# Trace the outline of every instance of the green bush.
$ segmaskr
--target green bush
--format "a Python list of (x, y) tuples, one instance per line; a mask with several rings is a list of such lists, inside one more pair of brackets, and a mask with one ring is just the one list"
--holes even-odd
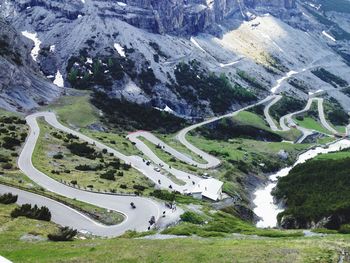
[(97, 171), (102, 169), (103, 167), (104, 166), (100, 164), (98, 165), (93, 165), (81, 164), (83, 165), (79, 165), (75, 167), (76, 170), (83, 171)]
[(52, 156), (54, 157), (52, 158), (57, 159), (63, 159), (64, 157), (62, 153), (58, 153)]
[(48, 239), (52, 241), (72, 241), (75, 236), (77, 235), (78, 231), (74, 229), (72, 229), (68, 227), (61, 227), (59, 230), (59, 232), (54, 234), (48, 234)]
[(5, 163), (10, 161), (10, 158), (8, 156), (2, 155), (0, 153), (0, 162), (4, 162)]
[(3, 204), (12, 204), (17, 202), (18, 198), (18, 196), (16, 195), (11, 194), (13, 193), (6, 193), (0, 196), (0, 203)]
[(11, 213), (11, 217), (16, 218), (22, 216), (27, 217), (33, 219), (41, 220), (46, 221), (50, 221), (51, 219), (51, 213), (47, 207), (43, 206), (39, 208), (37, 205), (33, 205), (35, 206), (33, 207), (29, 204), (25, 204), (21, 206), (14, 209)]
[(68, 144), (67, 147), (71, 152), (72, 153), (76, 155), (81, 157), (85, 157), (91, 159), (95, 159), (96, 157), (95, 153), (95, 149), (89, 146), (88, 143), (84, 142), (86, 143), (71, 142), (73, 143)]
[(150, 194), (153, 196), (160, 199), (168, 201), (174, 201), (175, 199), (175, 194), (173, 192), (169, 192), (165, 190), (155, 190)]
[(246, 82), (253, 87), (259, 90), (266, 90), (267, 88), (259, 82), (256, 78), (252, 77), (246, 72), (241, 70), (237, 70), (237, 75)]
[(17, 147), (21, 145), (21, 141), (14, 137), (6, 136), (3, 139), (2, 147), (4, 147), (6, 149), (13, 150), (15, 146), (16, 147)]
[(108, 170), (108, 171), (100, 175), (100, 178), (103, 179), (114, 181), (115, 181), (115, 178), (116, 170)]
[(203, 224), (204, 222), (203, 218), (200, 215), (193, 212), (188, 211), (184, 213), (180, 216), (180, 217), (182, 221), (191, 223), (196, 224)]
[(147, 188), (145, 186), (139, 185), (133, 185), (133, 188), (136, 190), (143, 191)]
[(13, 168), (13, 164), (11, 163), (4, 163), (4, 165), (3, 163), (1, 167), (4, 169), (8, 170)]

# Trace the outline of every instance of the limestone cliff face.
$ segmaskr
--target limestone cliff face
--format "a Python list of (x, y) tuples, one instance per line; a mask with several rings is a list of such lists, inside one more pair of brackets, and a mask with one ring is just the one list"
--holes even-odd
[[(254, 9), (257, 8), (267, 11), (274, 11), (274, 9), (291, 9), (296, 7), (296, 0), (210, 0), (168, 0), (164, 1), (150, 0), (124, 0), (125, 5), (113, 10), (120, 15), (118, 17), (135, 26), (157, 33), (190, 34), (198, 33), (214, 26), (215, 23), (220, 23), (226, 18), (236, 13), (246, 19), (246, 13), (254, 13)], [(129, 15), (124, 15), (120, 12), (120, 8)]]
[[(132, 25), (149, 31), (155, 33), (181, 35), (189, 35), (204, 31), (212, 28), (216, 28), (216, 24), (235, 14), (244, 18), (250, 17), (246, 14), (253, 14), (257, 11), (272, 12), (283, 9), (287, 10), (296, 7), (296, 0), (122, 0), (118, 1), (110, 0), (95, 0), (77, 1), (59, 0), (55, 1), (43, 0), (17, 0), (10, 3), (16, 6), (18, 11), (23, 12), (28, 8), (35, 6), (39, 6), (47, 10), (54, 11), (63, 17), (70, 20), (74, 20), (80, 15), (98, 14), (102, 18), (107, 17), (120, 19)], [(40, 15), (46, 15), (43, 10)]]
[(253, 8), (259, 7), (263, 7), (265, 8), (269, 7), (276, 8), (282, 8), (291, 9), (296, 7), (296, 0), (244, 0), (246, 6)]

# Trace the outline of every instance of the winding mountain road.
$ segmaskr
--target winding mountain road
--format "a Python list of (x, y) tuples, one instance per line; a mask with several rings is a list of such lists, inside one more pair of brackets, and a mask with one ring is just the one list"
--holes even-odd
[(200, 156), (208, 162), (205, 167), (207, 168), (211, 168), (219, 165), (220, 164), (220, 160), (213, 156), (199, 149), (186, 140), (186, 135), (191, 131), (204, 125), (206, 125), (221, 119), (225, 118), (229, 118), (235, 116), (241, 112), (249, 109), (259, 105), (262, 105), (268, 102), (274, 98), (274, 96), (269, 96), (264, 99), (254, 104), (245, 107), (241, 109), (231, 113), (217, 117), (212, 118), (203, 122), (192, 125), (181, 130), (176, 136), (177, 139), (187, 148), (196, 154)]
[[(184, 192), (193, 182), (197, 182), (200, 178), (194, 175), (177, 170), (173, 173), (178, 177), (186, 182), (186, 186), (177, 185), (166, 176), (154, 171), (155, 166), (146, 164), (142, 158), (137, 156), (126, 156), (119, 152), (99, 142), (63, 125), (58, 121), (55, 114), (51, 112), (41, 112), (27, 116), (26, 121), (30, 128), (30, 131), (18, 160), (18, 167), (32, 180), (39, 185), (47, 190), (63, 196), (122, 213), (126, 219), (121, 224), (113, 226), (106, 226), (96, 222), (77, 211), (55, 201), (45, 197), (6, 186), (0, 186), (0, 192), (3, 193), (10, 191), (19, 195), (19, 203), (29, 203), (48, 206), (52, 212), (54, 221), (60, 224), (87, 231), (95, 235), (104, 236), (118, 236), (128, 230), (147, 231), (149, 224), (148, 222), (152, 215), (160, 219), (160, 212), (166, 209), (163, 205), (149, 198), (129, 196), (121, 196), (90, 192), (71, 187), (63, 184), (53, 179), (36, 169), (32, 163), (32, 156), (38, 139), (40, 134), (40, 130), (37, 119), (43, 117), (47, 123), (56, 129), (64, 132), (73, 134), (83, 140), (101, 149), (105, 149), (117, 157), (130, 164), (157, 184), (159, 179), (162, 185), (168, 188), (171, 184), (174, 190), (178, 189)], [(266, 99), (237, 111), (223, 116), (210, 119), (201, 123), (190, 126), (180, 131), (177, 137), (183, 144), (195, 153), (202, 156), (207, 162), (206, 164), (196, 163), (187, 156), (166, 145), (167, 150), (176, 157), (193, 165), (198, 165), (202, 168), (209, 168), (217, 166), (220, 162), (217, 158), (210, 155), (197, 148), (188, 142), (185, 137), (188, 132), (198, 127), (226, 117), (232, 117), (240, 112), (256, 105), (263, 104), (272, 99), (268, 96)], [(141, 150), (148, 156), (152, 156), (153, 161), (157, 163), (163, 163), (147, 146)], [(145, 133), (144, 136), (154, 143), (164, 143), (150, 134)], [(132, 209), (129, 202), (134, 202), (138, 209)], [(168, 171), (174, 169), (164, 164)]]
[(329, 123), (326, 119), (325, 116), (323, 103), (324, 101), (324, 99), (320, 98), (314, 98), (317, 100), (318, 106), (319, 117), (322, 124), (324, 128), (326, 128), (330, 133), (334, 134), (338, 134), (338, 130), (337, 132)]
[[(32, 180), (39, 185), (47, 190), (66, 197), (88, 203), (124, 214), (125, 220), (120, 224), (113, 226), (104, 226), (86, 218), (82, 222), (84, 223), (76, 225), (74, 222), (80, 222), (83, 216), (77, 212), (68, 213), (73, 217), (69, 220), (65, 220), (63, 224), (77, 228), (79, 230), (85, 230), (100, 236), (118, 236), (122, 234), (127, 230), (146, 231), (149, 225), (148, 221), (154, 215), (157, 220), (160, 216), (160, 211), (166, 209), (163, 205), (149, 198), (129, 196), (120, 196), (96, 193), (81, 190), (67, 186), (53, 179), (36, 169), (32, 163), (32, 155), (40, 133), (40, 129), (37, 122), (37, 117), (44, 117), (48, 123), (57, 129), (67, 132), (72, 133), (82, 139), (94, 144), (100, 148), (104, 148), (118, 156), (118, 153), (102, 144), (62, 125), (58, 122), (54, 114), (49, 112), (30, 114), (26, 119), (30, 128), (30, 132), (22, 151), (18, 160), (18, 167)], [(54, 210), (52, 210), (54, 214), (64, 214), (68, 211), (66, 206), (62, 205), (57, 205), (56, 202), (50, 199), (46, 199), (40, 196), (17, 190), (21, 200), (35, 200), (35, 203), (43, 202)], [(134, 202), (138, 208), (131, 209), (130, 202)]]
[(280, 128), (278, 128), (275, 122), (271, 116), (270, 111), (271, 107), (282, 99), (282, 95), (276, 95), (274, 99), (270, 103), (265, 106), (264, 111), (264, 116), (270, 127), (274, 131), (289, 131), (291, 127), (295, 127), (303, 133), (302, 137), (298, 139), (297, 143), (301, 143), (305, 138), (314, 133), (314, 131), (300, 126), (295, 123), (293, 119), (294, 116), (304, 113), (309, 111), (313, 103), (317, 101), (319, 118), (322, 125), (325, 128), (332, 134), (339, 134), (328, 122), (325, 117), (323, 104), (324, 100), (321, 98), (309, 98), (306, 105), (304, 109), (291, 113), (285, 115), (280, 118), (279, 122)]
[(18, 189), (0, 184), (0, 194), (4, 194), (10, 192), (13, 194), (18, 196), (17, 204), (21, 205), (30, 203), (31, 204), (35, 204), (39, 206), (44, 206), (48, 207), (51, 213), (51, 220), (56, 223), (64, 226), (68, 226), (75, 229), (79, 229), (79, 231), (87, 231), (96, 235), (105, 236), (112, 236), (117, 235), (122, 232), (120, 232), (120, 226), (106, 226), (99, 223), (93, 220), (89, 217), (68, 206), (56, 201), (46, 197), (29, 192)]
[[(182, 180), (187, 181), (186, 175), (187, 176), (193, 176), (193, 175), (179, 171), (173, 168), (169, 169), (169, 166), (157, 157), (157, 155), (144, 143), (138, 137), (143, 137), (152, 143), (156, 145), (160, 145), (164, 147), (163, 150), (171, 154), (176, 158), (189, 164), (204, 169), (208, 169), (217, 167), (221, 163), (219, 159), (199, 149), (186, 140), (186, 136), (189, 132), (204, 125), (220, 120), (220, 119), (232, 117), (240, 113), (241, 112), (256, 106), (259, 105), (264, 104), (269, 101), (273, 98), (273, 96), (269, 96), (264, 99), (254, 104), (245, 107), (241, 109), (231, 113), (217, 117), (212, 118), (196, 124), (187, 127), (183, 129), (176, 135), (176, 139), (180, 141), (184, 146), (197, 155), (202, 157), (202, 159), (207, 163), (198, 163), (188, 156), (184, 154), (177, 151), (152, 134), (148, 132), (142, 131), (135, 132), (128, 135), (129, 140), (135, 143), (135, 146), (148, 157), (154, 162), (158, 164), (162, 164), (166, 170), (176, 176), (176, 178), (178, 173), (180, 175), (178, 179)], [(181, 176), (181, 173), (184, 173), (185, 177)], [(192, 181), (193, 177), (191, 177)]]
[[(41, 196), (5, 186), (0, 186), (0, 194), (9, 191), (19, 195), (19, 203), (33, 203), (49, 207), (52, 212), (54, 221), (60, 224), (87, 231), (95, 235), (104, 236), (117, 236), (122, 234), (127, 230), (145, 231), (150, 226), (148, 222), (152, 215), (160, 219), (160, 212), (166, 210), (165, 206), (149, 198), (129, 196), (121, 196), (90, 192), (71, 187), (63, 184), (51, 178), (38, 170), (33, 166), (31, 158), (40, 133), (40, 129), (38, 124), (37, 119), (43, 117), (47, 123), (56, 129), (68, 133), (72, 134), (100, 149), (106, 149), (110, 153), (131, 165), (155, 183), (158, 187), (169, 189), (170, 184), (173, 189), (184, 193), (190, 191), (194, 184), (198, 183), (201, 178), (191, 174), (173, 168), (159, 159), (157, 155), (142, 142), (138, 137), (142, 136), (153, 143), (162, 145), (164, 150), (168, 152), (180, 160), (203, 169), (213, 168), (220, 164), (220, 160), (201, 150), (189, 143), (186, 138), (187, 133), (199, 127), (227, 117), (232, 117), (243, 111), (255, 106), (269, 102), (275, 96), (268, 96), (268, 97), (254, 104), (243, 108), (232, 113), (210, 119), (197, 124), (192, 125), (180, 131), (176, 137), (183, 145), (196, 154), (202, 157), (206, 162), (205, 164), (196, 162), (186, 155), (182, 154), (151, 134), (146, 132), (137, 132), (129, 135), (129, 139), (135, 142), (137, 147), (156, 164), (161, 164), (162, 168), (175, 176), (180, 180), (184, 181), (186, 185), (179, 185), (174, 182), (167, 176), (155, 171), (156, 166), (152, 164), (147, 165), (144, 159), (138, 156), (127, 156), (107, 146), (102, 143), (82, 134), (63, 125), (58, 121), (55, 114), (51, 112), (43, 112), (37, 113), (27, 116), (26, 121), (30, 128), (30, 132), (22, 151), (18, 160), (18, 167), (32, 180), (39, 185), (47, 190), (69, 198), (78, 200), (111, 210), (117, 211), (123, 214), (125, 219), (121, 224), (113, 226), (106, 226), (96, 222), (77, 211), (55, 201)], [(129, 202), (134, 202), (138, 209), (132, 209)], [(168, 220), (177, 220), (179, 214), (173, 216)], [(70, 215), (68, 220), (66, 215)]]

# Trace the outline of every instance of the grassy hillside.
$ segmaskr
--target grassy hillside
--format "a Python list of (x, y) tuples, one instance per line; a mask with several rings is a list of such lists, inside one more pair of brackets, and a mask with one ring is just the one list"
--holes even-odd
[[(228, 238), (193, 238), (162, 240), (132, 239), (125, 238), (76, 240), (71, 242), (49, 242), (45, 240), (47, 234), (56, 230), (57, 226), (51, 223), (23, 218), (11, 219), (9, 215), (14, 206), (0, 205), (0, 222), (2, 226), (0, 234), (0, 247), (1, 255), (15, 262), (77, 262), (143, 262), (147, 263), (174, 262), (273, 262), (333, 262), (338, 260), (340, 251), (347, 246), (348, 236), (330, 236), (326, 238), (259, 238), (244, 236), (232, 236)], [(29, 234), (43, 240), (34, 242), (22, 240)]]
[(90, 92), (80, 91), (73, 96), (63, 96), (57, 101), (53, 104), (46, 108), (55, 111), (59, 117), (61, 122), (66, 123), (64, 124), (70, 125), (77, 128), (82, 128), (97, 122), (99, 117), (98, 110), (90, 104)]

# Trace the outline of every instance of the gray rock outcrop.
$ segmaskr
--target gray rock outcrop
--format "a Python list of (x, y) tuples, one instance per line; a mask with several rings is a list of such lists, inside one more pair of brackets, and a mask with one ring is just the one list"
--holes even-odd
[(14, 111), (27, 110), (35, 107), (39, 104), (43, 104), (57, 97), (60, 93), (58, 87), (50, 83), (41, 75), (39, 69), (30, 56), (30, 49), (31, 43), (23, 38), (7, 23), (0, 19), (0, 107)]

